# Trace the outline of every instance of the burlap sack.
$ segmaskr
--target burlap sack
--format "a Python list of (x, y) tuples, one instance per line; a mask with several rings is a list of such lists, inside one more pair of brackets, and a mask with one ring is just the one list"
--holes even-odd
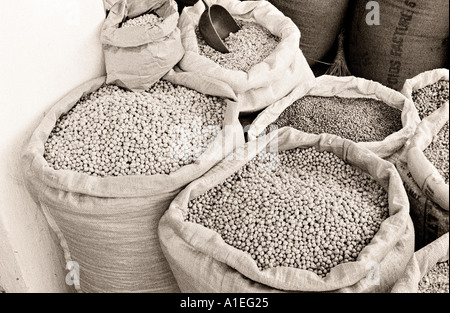
[(103, 4), (104, 4), (105, 11), (109, 11), (111, 8), (118, 0), (103, 0)]
[[(189, 184), (174, 200), (161, 219), (159, 225), (159, 236), (162, 248), (182, 292), (280, 292), (284, 291), (301, 292), (385, 292), (390, 291), (414, 253), (414, 230), (409, 214), (409, 203), (401, 180), (393, 164), (378, 157), (367, 149), (363, 149), (352, 142), (329, 134), (317, 135), (306, 134), (291, 128), (283, 128), (248, 143), (238, 149), (200, 178)], [(287, 267), (278, 267), (260, 271), (250, 255), (225, 243), (219, 234), (198, 224), (183, 221), (189, 201), (219, 184), (264, 150), (277, 147), (277, 151), (287, 150), (299, 147), (304, 148), (313, 146), (320, 151), (330, 151), (355, 166), (369, 173), (389, 192), (389, 218), (384, 221), (371, 243), (362, 250), (356, 261), (336, 266), (324, 279), (309, 271)], [(378, 268), (379, 278), (375, 284), (369, 277), (374, 265)]]
[(449, 103), (447, 102), (419, 124), (415, 133), (407, 147), (407, 160), (408, 168), (417, 184), (428, 197), (447, 211), (449, 210), (449, 186), (433, 164), (427, 158), (423, 151), (432, 143), (433, 139), (436, 135), (449, 120)]
[(449, 217), (448, 210), (445, 210), (426, 196), (413, 178), (407, 164), (398, 159), (395, 163), (397, 169), (403, 181), (405, 189), (407, 193), (410, 204), (410, 214), (414, 225), (415, 235), (415, 250), (419, 250), (428, 244), (434, 241), (449, 231)]
[[(416, 229), (416, 242), (418, 249), (430, 243), (449, 231), (449, 219), (448, 215), (449, 205), (449, 186), (445, 182), (437, 170), (425, 156), (423, 152), (429, 145), (435, 136), (449, 119), (449, 104), (447, 102), (429, 116), (423, 119), (418, 126), (415, 133), (410, 140), (407, 141), (396, 163), (396, 165), (401, 175), (411, 200), (411, 212)], [(422, 73), (413, 78), (407, 80), (402, 90), (403, 94), (412, 101), (412, 93), (417, 90), (441, 80), (449, 80), (449, 69), (438, 69)]]
[[(140, 15), (148, 11), (150, 7), (154, 7), (161, 6), (164, 2), (168, 2), (165, 0), (127, 0), (127, 4), (128, 12), (130, 17), (135, 17)], [(105, 11), (110, 11), (111, 9), (119, 0), (103, 0)]]
[(403, 128), (397, 132), (390, 135), (380, 142), (361, 142), (357, 145), (372, 151), (382, 158), (390, 157), (402, 148), (407, 140), (412, 136), (419, 121), (418, 113), (412, 101), (406, 98), (400, 93), (386, 87), (376, 82), (371, 81), (351, 76), (345, 77), (340, 77), (325, 75), (308, 82), (297, 85), (295, 89), (285, 97), (269, 106), (262, 112), (257, 117), (251, 125), (248, 131), (248, 136), (249, 140), (253, 140), (258, 136), (265, 131), (266, 127), (275, 122), (284, 110), (291, 105), (297, 100), (305, 96), (317, 96), (330, 97), (334, 96), (354, 98), (355, 97), (374, 98), (382, 101), (389, 105), (402, 111), (401, 117)]
[(353, 75), (376, 81), (390, 88), (400, 91), (404, 85), (405, 80), (425, 71), (448, 66), (449, 10), (449, 1), (445, 0), (430, 1), (426, 0), (407, 0), (403, 1), (393, 0), (383, 0), (373, 1), (371, 7), (368, 0), (351, 1), (349, 15), (349, 25), (346, 32), (346, 48), (347, 62), (349, 69)]
[(449, 233), (446, 233), (437, 239), (421, 249), (415, 252), (413, 256), (406, 267), (404, 272), (394, 286), (391, 292), (394, 293), (417, 293), (419, 284), (422, 279), (427, 273), (430, 270), (437, 264), (443, 262), (448, 261), (449, 257)]
[(412, 93), (429, 85), (437, 82), (440, 80), (449, 80), (449, 69), (443, 68), (439, 68), (427, 71), (426, 71), (406, 80), (401, 91), (405, 96), (413, 102)]
[(319, 62), (332, 62), (334, 55), (333, 46), (343, 25), (345, 18), (349, 0), (328, 0), (324, 1), (310, 0), (268, 0), (285, 15), (293, 20), (300, 30), (302, 35), (300, 43), (300, 47), (308, 62), (312, 66)]
[[(144, 90), (148, 88), (171, 70), (183, 56), (184, 52), (180, 36), (180, 31), (177, 27), (179, 15), (176, 4), (174, 0), (162, 1), (145, 1), (141, 2), (126, 0), (118, 0), (111, 8), (101, 30), (101, 42), (103, 46), (108, 84), (114, 84), (132, 90)], [(165, 20), (152, 28), (148, 25), (122, 28), (121, 23), (127, 18), (133, 18), (150, 10)]]
[[(31, 194), (43, 210), (49, 224), (59, 237), (68, 264), (78, 264), (79, 272), (79, 280), (73, 279), (77, 290), (85, 292), (178, 292), (179, 288), (165, 259), (160, 247), (157, 234), (157, 226), (160, 218), (173, 199), (183, 187), (206, 172), (237, 146), (243, 144), (243, 132), (238, 120), (237, 103), (227, 100), (227, 109), (222, 131), (207, 148), (197, 161), (174, 172), (169, 175), (98, 177), (67, 170), (54, 170), (43, 157), (45, 143), (59, 117), (70, 110), (81, 97), (96, 90), (106, 83), (106, 77), (100, 77), (80, 85), (55, 104), (43, 119), (33, 134), (23, 153), (22, 159), (24, 179)], [(228, 98), (226, 85), (217, 84), (216, 94)], [(189, 81), (202, 86), (205, 82), (201, 78), (191, 76)], [(176, 82), (177, 73), (170, 73), (165, 79)], [(187, 79), (183, 73), (179, 81)], [(211, 89), (213, 82), (209, 81)]]
[(242, 112), (254, 112), (264, 108), (289, 93), (298, 83), (312, 79), (314, 76), (304, 56), (299, 48), (300, 32), (294, 23), (271, 4), (266, 1), (211, 0), (210, 5), (217, 4), (226, 8), (233, 17), (253, 21), (265, 27), (273, 34), (280, 37), (281, 41), (273, 52), (262, 62), (255, 65), (247, 72), (225, 69), (213, 61), (199, 54), (197, 38), (195, 30), (198, 25), (199, 19), (205, 8), (204, 4), (200, 1), (191, 7), (186, 7), (181, 14), (178, 25), (180, 31), (185, 53), (178, 65), (183, 71), (203, 74), (224, 82), (231, 86), (238, 97)]

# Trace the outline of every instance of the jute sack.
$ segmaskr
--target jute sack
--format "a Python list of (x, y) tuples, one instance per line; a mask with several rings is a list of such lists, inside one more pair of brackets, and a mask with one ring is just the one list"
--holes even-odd
[(432, 70), (426, 71), (406, 80), (401, 91), (407, 98), (413, 101), (413, 97), (412, 96), (414, 92), (427, 86), (435, 83), (441, 80), (449, 80), (449, 69), (445, 68), (438, 68)]
[(118, 0), (103, 0), (103, 4), (104, 4), (105, 11), (109, 11), (111, 8)]
[(209, 5), (218, 4), (226, 8), (233, 17), (255, 22), (265, 27), (273, 34), (282, 39), (274, 51), (263, 61), (253, 66), (248, 72), (225, 69), (213, 61), (203, 56), (198, 53), (198, 43), (195, 30), (198, 25), (199, 19), (205, 8), (204, 4), (200, 1), (191, 7), (186, 7), (181, 14), (178, 25), (180, 31), (185, 53), (178, 65), (183, 71), (203, 74), (226, 83), (232, 87), (238, 97), (241, 112), (254, 112), (264, 108), (287, 94), (300, 82), (312, 79), (314, 75), (300, 49), (299, 48), (300, 32), (291, 19), (285, 16), (269, 2), (265, 1), (212, 0), (211, 0)]
[[(449, 186), (444, 180), (435, 167), (425, 156), (423, 152), (432, 142), (436, 135), (449, 120), (449, 104), (448, 101), (426, 118), (419, 124), (415, 133), (407, 147), (406, 161), (412, 176), (425, 194), (432, 200), (448, 211), (449, 209)], [(406, 81), (402, 91), (405, 96), (412, 100), (412, 95), (414, 91), (418, 90), (442, 80), (449, 80), (449, 69), (437, 69), (422, 73), (413, 78)]]
[[(162, 248), (182, 292), (280, 292), (284, 291), (301, 292), (383, 292), (390, 291), (414, 253), (414, 231), (409, 212), (409, 203), (400, 178), (393, 164), (378, 157), (367, 149), (363, 149), (352, 142), (330, 134), (314, 135), (308, 134), (287, 127), (275, 131), (248, 143), (238, 149), (200, 178), (189, 184), (183, 191), (179, 193), (161, 219), (159, 225), (159, 236)], [(278, 267), (260, 271), (250, 255), (225, 243), (219, 234), (198, 224), (184, 221), (184, 216), (187, 212), (188, 202), (219, 184), (263, 151), (279, 151), (312, 146), (321, 151), (330, 151), (351, 164), (367, 172), (374, 178), (388, 191), (389, 203), (389, 218), (385, 220), (369, 245), (363, 248), (356, 261), (338, 265), (323, 279), (312, 272), (288, 267)], [(377, 283), (372, 283), (368, 277), (374, 266), (378, 268)]]
[(443, 262), (448, 261), (449, 257), (449, 233), (446, 233), (434, 241), (417, 251), (416, 251), (406, 267), (404, 272), (394, 286), (391, 292), (394, 293), (417, 293), (419, 284), (423, 277), (437, 264)]
[[(168, 2), (165, 0), (127, 0), (127, 5), (129, 16), (133, 16), (134, 17), (142, 14), (148, 11), (150, 7), (161, 6), (164, 2)], [(121, 0), (103, 0), (105, 9), (108, 13), (111, 9), (116, 3), (120, 1)]]
[[(147, 89), (172, 69), (182, 57), (184, 52), (180, 36), (180, 31), (177, 26), (179, 16), (176, 3), (172, 0), (164, 1), (148, 0), (141, 2), (126, 0), (118, 0), (111, 8), (101, 30), (101, 42), (103, 46), (108, 84), (114, 84), (128, 89), (137, 91)], [(134, 18), (148, 11), (151, 11), (164, 19), (161, 23), (152, 27), (150, 25), (121, 28), (121, 24), (127, 18)]]
[[(30, 193), (42, 209), (49, 224), (60, 240), (69, 269), (75, 276), (71, 280), (77, 290), (85, 292), (178, 292), (179, 289), (161, 250), (157, 234), (157, 226), (160, 218), (171, 202), (184, 186), (204, 174), (237, 146), (244, 143), (243, 132), (238, 120), (237, 103), (227, 100), (227, 109), (221, 132), (194, 163), (185, 166), (169, 175), (161, 174), (149, 176), (144, 175), (138, 176), (96, 177), (68, 170), (54, 170), (44, 159), (44, 145), (59, 117), (70, 110), (81, 97), (95, 91), (105, 84), (106, 76), (88, 81), (76, 88), (55, 104), (45, 116), (32, 135), (23, 153), (22, 160), (24, 180)], [(230, 88), (218, 82), (215, 95), (228, 98), (227, 92), (233, 95)], [(178, 83), (188, 79), (185, 73), (180, 76), (172, 72), (164, 77), (169, 81)], [(199, 76), (190, 76), (189, 83), (201, 85), (208, 83), (212, 91), (213, 81), (206, 82)]]
[[(445, 183), (435, 167), (428, 160), (423, 153), (435, 136), (449, 119), (449, 108), (448, 102), (443, 105), (435, 112), (421, 121), (411, 139), (406, 142), (402, 150), (396, 163), (397, 168), (404, 182), (411, 204), (411, 213), (416, 229), (416, 249), (421, 248), (432, 242), (449, 231), (449, 216), (448, 212), (449, 186)], [(449, 73), (448, 69), (438, 69), (424, 72), (406, 81), (402, 91), (403, 94), (412, 101), (412, 96), (413, 92), (439, 81), (440, 80), (449, 80)]]
[(449, 210), (449, 186), (433, 164), (425, 156), (424, 151), (433, 141), (433, 139), (449, 120), (449, 104), (448, 101), (434, 112), (423, 120), (418, 126), (414, 135), (407, 146), (407, 160), (408, 168), (417, 184), (428, 197), (447, 211)]
[(412, 101), (406, 98), (400, 93), (386, 87), (376, 82), (363, 79), (351, 76), (343, 77), (324, 75), (305, 83), (298, 84), (294, 90), (285, 97), (271, 105), (258, 115), (248, 130), (248, 139), (253, 140), (263, 133), (267, 127), (276, 121), (283, 111), (299, 99), (305, 96), (315, 96), (330, 97), (335, 96), (353, 98), (374, 98), (382, 101), (390, 106), (401, 110), (401, 116), (403, 128), (397, 132), (390, 135), (380, 142), (361, 142), (357, 144), (372, 151), (382, 158), (390, 157), (404, 146), (405, 142), (412, 136), (419, 121), (418, 113)]
[(356, 76), (377, 81), (390, 88), (401, 91), (405, 80), (425, 71), (446, 66), (448, 57), (449, 19), (449, 0), (430, 1), (426, 0), (378, 0), (370, 3), (366, 0), (357, 0), (352, 2), (349, 14), (350, 24), (347, 30), (346, 42), (347, 62), (351, 73)]
[(403, 181), (405, 189), (407, 193), (410, 204), (410, 214), (414, 225), (415, 233), (415, 250), (418, 250), (430, 243), (449, 231), (449, 217), (448, 210), (445, 210), (426, 196), (413, 178), (407, 164), (399, 158), (395, 163), (397, 169)]
[(347, 8), (350, 0), (328, 0), (324, 1), (310, 0), (268, 0), (296, 24), (301, 32), (300, 47), (308, 62), (312, 66), (318, 62), (328, 62), (332, 61), (334, 55), (330, 55), (333, 49), (333, 45), (337, 38), (345, 19)]

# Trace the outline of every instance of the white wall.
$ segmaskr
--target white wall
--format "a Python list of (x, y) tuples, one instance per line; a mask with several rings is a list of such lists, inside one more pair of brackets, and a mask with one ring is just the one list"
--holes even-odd
[(1, 0), (0, 21), (0, 192), (0, 285), (8, 292), (64, 292), (69, 290), (65, 283), (66, 272), (61, 250), (38, 207), (31, 199), (23, 185), (23, 180), (20, 173), (20, 162), (19, 157), (22, 147), (45, 113), (55, 102), (76, 86), (92, 78), (105, 75), (103, 55), (99, 38), (100, 30), (105, 14), (102, 0)]

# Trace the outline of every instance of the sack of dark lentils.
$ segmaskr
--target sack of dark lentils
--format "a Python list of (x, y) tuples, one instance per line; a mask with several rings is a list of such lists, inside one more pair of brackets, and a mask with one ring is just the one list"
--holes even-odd
[(180, 36), (180, 31), (177, 27), (179, 15), (176, 4), (173, 0), (163, 1), (153, 1), (133, 2), (129, 4), (129, 0), (118, 0), (111, 8), (104, 22), (101, 33), (101, 41), (103, 46), (107, 76), (107, 83), (117, 85), (132, 90), (144, 90), (148, 88), (171, 70), (183, 56), (184, 52)]
[(393, 293), (449, 293), (449, 232), (440, 237), (414, 253), (414, 254), (407, 266), (404, 273), (394, 286), (392, 290)]
[(417, 244), (419, 248), (433, 241), (449, 231), (449, 218), (448, 214), (449, 206), (449, 122), (449, 69), (437, 69), (422, 73), (411, 79), (407, 80), (402, 91), (406, 97), (412, 100), (417, 109), (421, 121), (412, 137), (405, 145), (396, 165), (404, 181), (406, 189), (411, 199), (411, 211), (416, 227)]
[[(243, 131), (238, 119), (238, 104), (228, 99), (233, 96), (231, 89), (218, 84), (215, 95), (207, 95), (175, 83), (187, 79), (184, 74), (171, 73), (144, 92), (134, 92), (106, 83), (106, 77), (101, 77), (82, 84), (56, 103), (46, 115), (32, 135), (23, 153), (22, 161), (24, 176), (28, 190), (42, 209), (49, 224), (59, 237), (67, 262), (77, 262), (79, 270), (79, 282), (75, 281), (76, 290), (84, 292), (175, 292), (179, 290), (159, 245), (157, 230), (158, 221), (173, 199), (188, 183), (204, 174), (237, 146), (244, 144)], [(206, 81), (191, 75), (190, 83), (214, 85), (212, 80)]]
[(414, 231), (409, 212), (408, 200), (401, 180), (393, 164), (348, 140), (329, 134), (316, 135), (308, 134), (286, 127), (247, 143), (198, 179), (189, 184), (173, 201), (159, 222), (159, 237), (163, 251), (182, 292), (381, 292), (390, 291), (414, 253)]
[(225, 40), (229, 53), (222, 53), (215, 50), (206, 44), (198, 29), (199, 18), (206, 8), (201, 0), (193, 6), (184, 8), (178, 23), (185, 52), (178, 65), (184, 71), (189, 72), (200, 73), (225, 82), (232, 87), (238, 97), (242, 112), (256, 112), (284, 96), (292, 90), (294, 86), (300, 82), (313, 79), (314, 75), (299, 47), (300, 32), (293, 22), (267, 1), (209, 0), (210, 5), (217, 4), (226, 8), (242, 28), (237, 32), (229, 35)]
[(279, 128), (287, 126), (296, 128), (304, 132), (317, 134), (328, 133), (340, 136), (358, 143), (362, 147), (367, 148), (383, 158), (391, 157), (404, 146), (405, 142), (412, 136), (419, 121), (413, 103), (401, 94), (378, 83), (360, 78), (350, 76), (340, 77), (325, 75), (308, 82), (297, 85), (295, 89), (285, 97), (271, 105), (258, 115), (248, 130), (248, 137), (251, 141), (274, 128)]

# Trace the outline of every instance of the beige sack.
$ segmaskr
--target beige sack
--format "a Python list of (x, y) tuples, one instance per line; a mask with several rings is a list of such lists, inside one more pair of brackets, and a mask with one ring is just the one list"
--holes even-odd
[[(183, 187), (206, 172), (237, 146), (244, 143), (243, 132), (238, 120), (237, 103), (228, 100), (223, 129), (197, 161), (170, 174), (108, 177), (101, 178), (67, 170), (54, 170), (44, 159), (44, 144), (60, 116), (70, 110), (81, 97), (98, 89), (105, 84), (106, 78), (100, 77), (80, 85), (55, 104), (43, 119), (33, 134), (23, 153), (22, 159), (24, 179), (31, 194), (43, 210), (49, 224), (60, 239), (66, 260), (69, 265), (79, 264), (79, 281), (75, 277), (73, 281), (77, 290), (85, 292), (178, 292), (179, 289), (161, 250), (157, 234), (157, 226), (160, 218), (173, 199)], [(202, 86), (205, 82), (201, 78), (190, 76), (190, 82)], [(224, 97), (228, 97), (225, 87), (219, 85), (215, 90)], [(174, 82), (178, 74), (172, 73), (165, 78)], [(180, 80), (187, 79), (184, 73)]]
[(411, 139), (411, 141), (407, 148), (407, 160), (408, 168), (413, 178), (424, 193), (433, 201), (439, 205), (445, 210), (449, 211), (449, 186), (445, 181), (434, 165), (425, 156), (424, 151), (432, 142), (434, 137), (449, 119), (449, 103), (447, 102), (429, 116), (421, 121), (417, 129), (415, 134)]
[(402, 111), (401, 117), (403, 128), (399, 131), (390, 135), (380, 142), (362, 142), (357, 145), (366, 148), (372, 151), (382, 158), (390, 157), (404, 146), (405, 142), (412, 136), (419, 121), (418, 113), (412, 101), (406, 98), (400, 93), (381, 85), (375, 82), (351, 76), (345, 77), (340, 77), (325, 75), (308, 82), (297, 85), (295, 89), (285, 97), (269, 106), (261, 113), (257, 117), (251, 125), (248, 131), (248, 136), (249, 140), (253, 140), (265, 131), (266, 127), (275, 122), (284, 110), (291, 105), (297, 100), (305, 96), (317, 96), (330, 97), (335, 96), (352, 98), (357, 97), (374, 98), (382, 101), (389, 105)]
[(104, 4), (105, 11), (109, 11), (111, 8), (118, 0), (103, 0), (103, 4)]
[[(409, 212), (409, 203), (400, 177), (393, 164), (378, 157), (368, 150), (361, 148), (352, 142), (329, 134), (317, 135), (306, 134), (292, 128), (282, 128), (248, 143), (230, 155), (200, 178), (189, 184), (174, 200), (161, 219), (159, 225), (159, 236), (162, 248), (182, 292), (280, 292), (284, 291), (301, 292), (385, 292), (390, 291), (414, 253), (414, 231)], [(276, 147), (278, 151), (312, 146), (321, 151), (330, 151), (355, 166), (369, 173), (388, 191), (390, 217), (384, 221), (371, 243), (362, 250), (356, 261), (338, 265), (323, 279), (314, 273), (306, 270), (287, 267), (279, 267), (260, 271), (250, 255), (225, 243), (219, 234), (198, 224), (183, 221), (189, 201), (221, 183), (261, 152)], [(377, 266), (379, 275), (377, 283), (373, 283), (368, 277), (373, 268)]]
[(407, 164), (398, 159), (395, 163), (397, 169), (403, 181), (405, 189), (407, 193), (410, 204), (410, 214), (414, 225), (415, 235), (415, 250), (421, 249), (428, 244), (434, 241), (449, 231), (449, 217), (448, 210), (445, 210), (426, 196), (413, 178)]
[[(103, 25), (101, 32), (101, 42), (103, 46), (108, 84), (114, 84), (128, 89), (137, 91), (147, 89), (172, 69), (182, 57), (184, 52), (180, 36), (180, 31), (177, 26), (179, 16), (175, 0), (161, 1), (128, 2), (131, 0), (118, 0), (112, 7)], [(148, 25), (122, 28), (121, 23), (127, 18), (133, 18), (150, 10), (164, 19), (160, 24), (153, 27)]]
[(394, 286), (391, 293), (417, 293), (419, 284), (423, 277), (438, 263), (448, 261), (449, 257), (449, 234), (448, 232), (426, 246), (414, 253), (406, 268), (404, 273)]
[(390, 88), (400, 91), (406, 79), (414, 76), (424, 71), (448, 66), (449, 10), (450, 2), (446, 0), (436, 0), (432, 1), (426, 0), (378, 0), (373, 2), (366, 0), (353, 0), (349, 8), (346, 29), (346, 46), (347, 64), (351, 73), (356, 76), (376, 81)]
[[(407, 163), (408, 168), (417, 184), (428, 197), (447, 211), (449, 210), (449, 186), (444, 180), (435, 167), (425, 156), (423, 152), (432, 142), (434, 138), (449, 120), (449, 104), (448, 101), (427, 117), (422, 120), (411, 140), (406, 143), (405, 148), (399, 161)], [(412, 101), (412, 93), (415, 91), (442, 80), (449, 80), (449, 69), (437, 69), (422, 73), (413, 78), (406, 81), (402, 93)]]
[(266, 1), (212, 0), (208, 0), (209, 5), (218, 4), (226, 8), (234, 17), (256, 22), (266, 28), (273, 34), (282, 39), (275, 50), (262, 62), (255, 65), (247, 72), (226, 69), (206, 57), (199, 55), (197, 38), (195, 30), (198, 25), (199, 19), (205, 8), (204, 4), (200, 1), (191, 7), (186, 7), (180, 16), (178, 26), (180, 30), (185, 53), (178, 66), (185, 72), (201, 73), (205, 75), (225, 82), (233, 88), (239, 99), (241, 112), (252, 112), (260, 110), (289, 93), (298, 83), (312, 79), (314, 75), (300, 49), (299, 48), (300, 32), (294, 23), (271, 4)]

